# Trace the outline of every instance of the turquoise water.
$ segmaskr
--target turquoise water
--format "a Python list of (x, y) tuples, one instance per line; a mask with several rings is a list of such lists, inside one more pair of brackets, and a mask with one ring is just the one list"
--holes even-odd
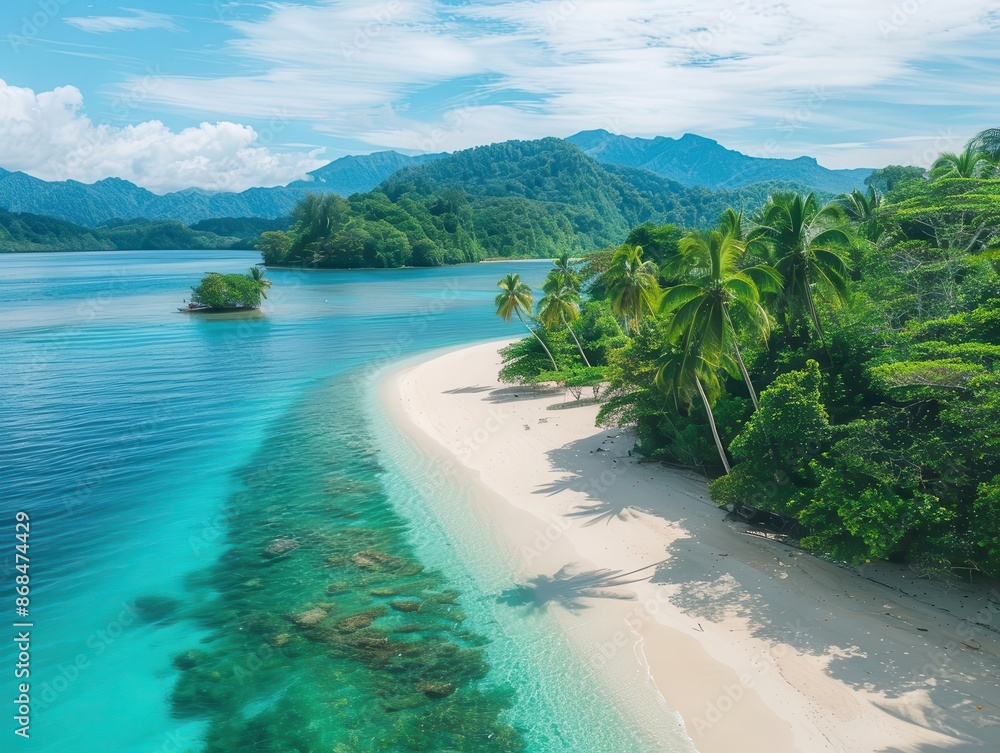
[[(636, 751), (657, 749), (629, 732), (617, 709), (571, 659), (544, 615), (520, 616), (496, 601), (502, 578), (486, 584), (425, 504), (419, 476), (404, 461), (406, 446), (385, 425), (371, 399), (375, 368), (424, 350), (503, 336), (512, 332), (491, 314), (496, 279), (516, 271), (537, 287), (548, 268), (544, 263), (515, 262), (432, 270), (325, 272), (271, 271), (271, 300), (260, 318), (179, 315), (174, 309), (204, 271), (240, 271), (256, 261), (252, 253), (188, 251), (0, 256), (0, 364), (2, 518), (11, 521), (8, 543), (0, 546), (6, 593), (10, 593), (14, 510), (31, 513), (32, 737), (23, 750), (85, 753), (115, 751)], [(0, 662), (11, 667), (15, 657), (5, 640)]]

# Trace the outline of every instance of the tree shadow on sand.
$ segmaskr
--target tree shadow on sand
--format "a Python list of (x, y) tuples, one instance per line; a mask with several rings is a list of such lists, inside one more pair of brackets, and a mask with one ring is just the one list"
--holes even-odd
[[(1000, 687), (997, 673), (999, 649), (996, 632), (1000, 599), (989, 596), (990, 585), (942, 584), (917, 579), (902, 565), (873, 565), (866, 571), (855, 571), (773, 541), (760, 539), (756, 554), (741, 561), (731, 553), (745, 537), (742, 527), (724, 522), (725, 512), (712, 508), (705, 486), (682, 473), (657, 469), (658, 481), (667, 484), (662, 501), (641, 509), (677, 527), (683, 535), (663, 544), (665, 558), (649, 581), (671, 588), (669, 602), (697, 621), (717, 623), (734, 618), (766, 647), (759, 660), (775, 671), (783, 651), (821, 657), (825, 674), (852, 689), (886, 697), (885, 711), (952, 738), (943, 748), (926, 745), (905, 748), (913, 753), (1000, 750)], [(629, 460), (603, 464), (615, 477), (593, 485), (595, 436), (549, 451), (548, 456), (560, 479), (537, 493), (554, 494), (564, 488), (587, 492), (587, 501), (567, 516), (618, 525), (630, 525), (626, 512), (633, 501), (634, 480), (652, 480)], [(548, 604), (562, 597), (573, 603), (585, 598), (574, 581), (555, 574), (552, 585), (545, 581), (515, 589), (524, 603)], [(898, 753), (897, 746), (887, 746), (878, 753)], [(950, 600), (937, 600), (947, 590)], [(893, 702), (907, 696), (904, 706)], [(624, 580), (627, 576), (615, 573), (611, 577)], [(590, 585), (599, 591), (608, 586)]]
[(485, 392), (489, 392), (495, 388), (488, 386), (470, 386), (468, 387), (464, 387), (446, 390), (441, 394), (477, 394)]
[(585, 519), (584, 526), (591, 526), (603, 521), (607, 526), (614, 519), (625, 521), (634, 516), (633, 507), (624, 500), (616, 501), (598, 501), (593, 504), (577, 506), (572, 512), (565, 513), (564, 517), (575, 519)]
[(637, 597), (632, 591), (620, 592), (608, 590), (647, 580), (651, 573), (632, 578), (631, 576), (651, 570), (655, 565), (625, 573), (619, 570), (605, 569), (575, 572), (575, 562), (564, 566), (552, 576), (541, 574), (502, 593), (497, 602), (510, 606), (528, 606), (532, 609), (540, 609), (552, 604), (557, 604), (572, 612), (579, 612), (589, 607), (584, 599), (602, 599), (633, 600)]
[(563, 393), (562, 388), (556, 387), (549, 387), (536, 385), (520, 386), (515, 386), (491, 389), (485, 399), (493, 403), (499, 403), (510, 402), (519, 400), (534, 399)]

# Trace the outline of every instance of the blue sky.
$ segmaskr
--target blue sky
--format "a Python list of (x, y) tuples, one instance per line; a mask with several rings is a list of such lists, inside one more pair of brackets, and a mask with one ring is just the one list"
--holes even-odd
[(0, 57), (0, 166), (49, 179), (123, 177), (160, 192), (193, 186), (219, 191), (285, 183), (338, 156), (390, 148), (406, 152), (446, 151), (513, 138), (559, 137), (595, 127), (635, 136), (700, 134), (755, 156), (789, 157), (809, 154), (830, 167), (882, 166), (889, 163), (928, 164), (939, 151), (959, 149), (975, 131), (1000, 124), (1000, 11), (991, 0), (825, 0), (793, 4), (768, 0), (372, 0), (242, 2), (179, 0), (169, 3), (68, 0), (4, 0)]

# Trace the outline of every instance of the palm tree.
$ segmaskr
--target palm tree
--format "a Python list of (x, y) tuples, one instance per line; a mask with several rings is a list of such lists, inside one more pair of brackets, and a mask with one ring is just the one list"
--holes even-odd
[(854, 242), (845, 210), (837, 202), (821, 206), (814, 194), (802, 195), (789, 192), (780, 192), (773, 195), (760, 213), (758, 224), (748, 235), (747, 246), (756, 253), (763, 248), (772, 266), (785, 281), (779, 305), (778, 315), (787, 333), (791, 332), (799, 312), (804, 311), (815, 328), (825, 349), (825, 337), (815, 303), (814, 286), (832, 293), (837, 302), (846, 301), (849, 263), (842, 250)]
[(254, 266), (248, 269), (248, 275), (255, 285), (261, 297), (266, 300), (267, 298), (266, 290), (271, 287), (271, 281), (264, 276), (264, 272), (260, 266)]
[(744, 225), (745, 218), (743, 209), (736, 211), (732, 207), (728, 207), (720, 216), (717, 224), (720, 231), (733, 236), (737, 240), (741, 241), (745, 238)]
[(675, 351), (666, 354), (660, 358), (655, 379), (656, 386), (674, 400), (679, 411), (682, 402), (690, 406), (693, 400), (693, 392), (698, 394), (704, 407), (721, 461), (727, 475), (732, 471), (715, 421), (709, 394), (718, 395), (721, 391), (721, 385), (717, 371), (719, 364), (708, 361), (701, 354), (691, 354), (679, 351)]
[(509, 274), (498, 282), (497, 286), (502, 290), (495, 298), (496, 312), (507, 324), (515, 314), (523, 325), (539, 342), (551, 361), (554, 371), (558, 371), (559, 369), (552, 354), (540, 336), (525, 321), (524, 314), (531, 312), (533, 304), (533, 294), (531, 288), (522, 281), (519, 274)]
[(549, 328), (561, 325), (566, 326), (574, 341), (585, 365), (590, 369), (591, 365), (570, 323), (580, 318), (580, 313), (578, 308), (579, 296), (575, 289), (565, 284), (566, 278), (558, 267), (550, 272), (543, 286), (544, 296), (538, 303), (538, 317), (544, 327)]
[(672, 316), (667, 331), (668, 338), (677, 343), (685, 355), (713, 357), (718, 353), (727, 354), (732, 350), (756, 410), (760, 405), (741, 353), (731, 311), (737, 310), (754, 333), (766, 339), (770, 331), (770, 320), (761, 303), (761, 291), (772, 292), (781, 290), (782, 278), (774, 268), (764, 263), (742, 268), (746, 248), (743, 242), (726, 231), (713, 230), (690, 235), (682, 240), (679, 247), (680, 254), (669, 268), (680, 282), (664, 291), (659, 308), (661, 314)]
[(857, 225), (860, 235), (867, 240), (877, 244), (884, 232), (884, 227), (879, 220), (877, 213), (882, 204), (882, 198), (873, 187), (869, 187), (867, 194), (856, 188), (851, 194), (846, 194), (837, 201), (842, 206), (850, 220)]
[(980, 132), (971, 140), (970, 145), (976, 150), (985, 153), (991, 161), (995, 163), (1000, 162), (1000, 128), (990, 128)]
[(976, 148), (975, 140), (968, 144), (962, 152), (958, 154), (950, 152), (942, 154), (934, 163), (929, 173), (932, 181), (950, 178), (975, 178), (984, 176), (991, 167), (988, 154)]
[(624, 319), (628, 329), (637, 330), (641, 318), (646, 314), (653, 314), (659, 301), (660, 289), (657, 279), (658, 271), (656, 264), (649, 260), (642, 261), (643, 251), (641, 246), (622, 245), (615, 252), (610, 266), (604, 277), (613, 312)]
[(562, 287), (570, 289), (574, 291), (578, 291), (581, 283), (581, 279), (573, 263), (571, 256), (567, 253), (563, 253), (553, 261), (554, 267), (550, 274), (555, 273), (559, 275), (562, 281)]

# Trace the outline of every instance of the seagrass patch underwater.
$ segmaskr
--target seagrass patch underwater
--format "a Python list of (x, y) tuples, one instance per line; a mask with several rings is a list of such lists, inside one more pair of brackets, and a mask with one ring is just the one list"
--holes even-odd
[(173, 660), (179, 675), (171, 695), (171, 711), (180, 720), (207, 720), (203, 750), (207, 753), (238, 750), (271, 751), (524, 751), (524, 738), (503, 718), (513, 702), (513, 690), (489, 683), (483, 636), (465, 628), (461, 597), (440, 573), (423, 569), (406, 540), (406, 524), (395, 512), (379, 478), (383, 473), (348, 378), (340, 377), (320, 387), (280, 422), (240, 479), (242, 487), (225, 506), (226, 548), (217, 563), (190, 578), (195, 619), (208, 636)]

